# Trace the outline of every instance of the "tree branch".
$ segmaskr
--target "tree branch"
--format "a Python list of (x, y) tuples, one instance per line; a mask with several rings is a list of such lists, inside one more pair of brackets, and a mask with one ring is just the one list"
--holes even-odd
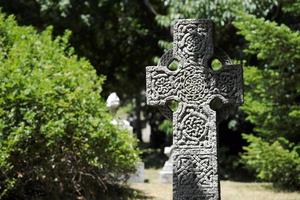
[(150, 0), (143, 0), (144, 4), (152, 14), (156, 16), (157, 14), (158, 16), (158, 14), (152, 5), (149, 1)]

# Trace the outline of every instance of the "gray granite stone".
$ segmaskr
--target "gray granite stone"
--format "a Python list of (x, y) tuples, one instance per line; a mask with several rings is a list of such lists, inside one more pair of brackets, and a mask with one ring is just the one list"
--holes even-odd
[[(220, 50), (215, 50), (213, 44), (213, 23), (209, 20), (203, 20), (184, 19), (176, 21), (174, 28), (174, 34), (173, 48), (165, 53), (157, 66), (148, 66), (146, 69), (146, 90), (147, 104), (157, 106), (164, 115), (173, 121), (173, 200), (219, 200), (220, 196), (218, 170), (217, 146), (217, 126), (218, 122), (225, 118), (237, 108), (243, 101), (242, 83), (243, 85), (242, 66), (233, 64), (228, 56)], [(217, 58), (222, 64), (222, 68), (216, 71), (211, 68), (211, 60)], [(167, 105), (172, 99), (179, 102), (177, 110), (173, 113)], [(177, 70), (170, 70), (168, 67), (175, 59), (180, 64)]]

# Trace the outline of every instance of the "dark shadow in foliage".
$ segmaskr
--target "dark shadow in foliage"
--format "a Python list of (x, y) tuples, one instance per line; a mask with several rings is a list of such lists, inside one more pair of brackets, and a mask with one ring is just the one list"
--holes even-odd
[(143, 149), (142, 152), (143, 152), (141, 156), (143, 161), (145, 164), (145, 168), (153, 168), (157, 169), (162, 168), (166, 160), (168, 160), (168, 157), (159, 149), (154, 149), (146, 148), (148, 149)]
[(105, 195), (99, 197), (98, 199), (113, 200), (132, 200), (136, 199), (143, 200), (149, 200), (154, 198), (145, 195), (145, 193), (140, 190), (135, 189), (131, 188), (128, 186), (120, 186), (116, 185), (114, 186), (109, 188), (109, 189)]
[(276, 193), (280, 193), (285, 192), (285, 193), (292, 192), (299, 192), (299, 189), (295, 188), (287, 188), (279, 185), (268, 183), (264, 184), (261, 185), (261, 186), (263, 189), (271, 191)]
[(219, 168), (219, 175), (221, 180), (228, 180), (242, 182), (251, 182), (255, 181), (254, 174), (244, 167), (244, 166), (240, 161), (240, 157), (239, 155), (235, 155), (231, 153), (229, 148), (225, 146), (221, 146), (218, 150)]
[[(42, 189), (38, 186), (40, 185), (34, 184), (24, 187), (28, 190), (26, 191), (26, 195), (23, 194), (20, 198), (20, 196), (16, 196), (12, 194), (2, 199), (3, 200), (23, 200), (25, 195), (26, 196), (26, 200), (62, 200), (60, 199), (68, 200), (72, 200), (76, 199), (81, 200), (133, 200), (137, 199), (142, 200), (148, 200), (153, 199), (153, 197), (147, 196), (142, 191), (135, 189), (128, 187), (130, 186), (124, 185), (109, 185), (107, 186), (107, 190), (104, 192), (98, 189), (99, 190), (94, 190), (92, 196), (90, 195), (86, 196), (79, 195), (65, 191), (64, 193), (59, 193), (59, 192), (51, 194), (45, 194), (39, 189)], [(91, 187), (93, 187), (92, 184)]]
[(253, 125), (249, 123), (244, 120), (246, 116), (242, 113), (238, 111), (237, 115), (226, 120), (221, 122), (218, 127), (219, 131), (218, 136), (219, 140), (218, 157), (220, 178), (223, 180), (229, 180), (243, 182), (249, 182), (254, 181), (254, 174), (244, 167), (244, 166), (240, 161), (240, 153), (243, 152), (242, 147), (246, 145), (246, 141), (242, 137), (241, 132), (249, 133), (253, 132)]

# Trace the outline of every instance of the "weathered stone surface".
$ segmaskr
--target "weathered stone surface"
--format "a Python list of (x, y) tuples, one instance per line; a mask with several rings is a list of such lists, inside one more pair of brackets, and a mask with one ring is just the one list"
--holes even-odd
[[(213, 25), (211, 21), (207, 20), (203, 20), (183, 19), (176, 22), (174, 28), (174, 36), (173, 49), (165, 53), (157, 66), (148, 66), (146, 69), (146, 88), (147, 104), (157, 106), (165, 116), (173, 120), (173, 200), (216, 200), (220, 199), (219, 186), (217, 152), (217, 124), (220, 120), (225, 118), (243, 101), (242, 88), (242, 69), (240, 65), (234, 65), (225, 53), (218, 51), (214, 52), (213, 41), (212, 37), (213, 33)], [(219, 59), (222, 64), (222, 69), (215, 71), (211, 68), (210, 63), (213, 58)], [(167, 105), (171, 100), (175, 100), (179, 102), (177, 110), (173, 113)], [(179, 66), (177, 70), (173, 71), (167, 67), (175, 60), (179, 62)]]

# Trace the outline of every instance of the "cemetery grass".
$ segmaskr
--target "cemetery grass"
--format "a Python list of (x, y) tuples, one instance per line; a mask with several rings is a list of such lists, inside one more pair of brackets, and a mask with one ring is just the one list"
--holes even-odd
[[(221, 181), (221, 193), (222, 200), (300, 200), (300, 192), (293, 192), (279, 191), (273, 188), (270, 183), (248, 183), (229, 181)], [(131, 183), (130, 187), (145, 194), (146, 198), (144, 199), (161, 200), (172, 200), (172, 184), (163, 184), (159, 182), (159, 169), (145, 169), (145, 179), (146, 179), (145, 183)]]

